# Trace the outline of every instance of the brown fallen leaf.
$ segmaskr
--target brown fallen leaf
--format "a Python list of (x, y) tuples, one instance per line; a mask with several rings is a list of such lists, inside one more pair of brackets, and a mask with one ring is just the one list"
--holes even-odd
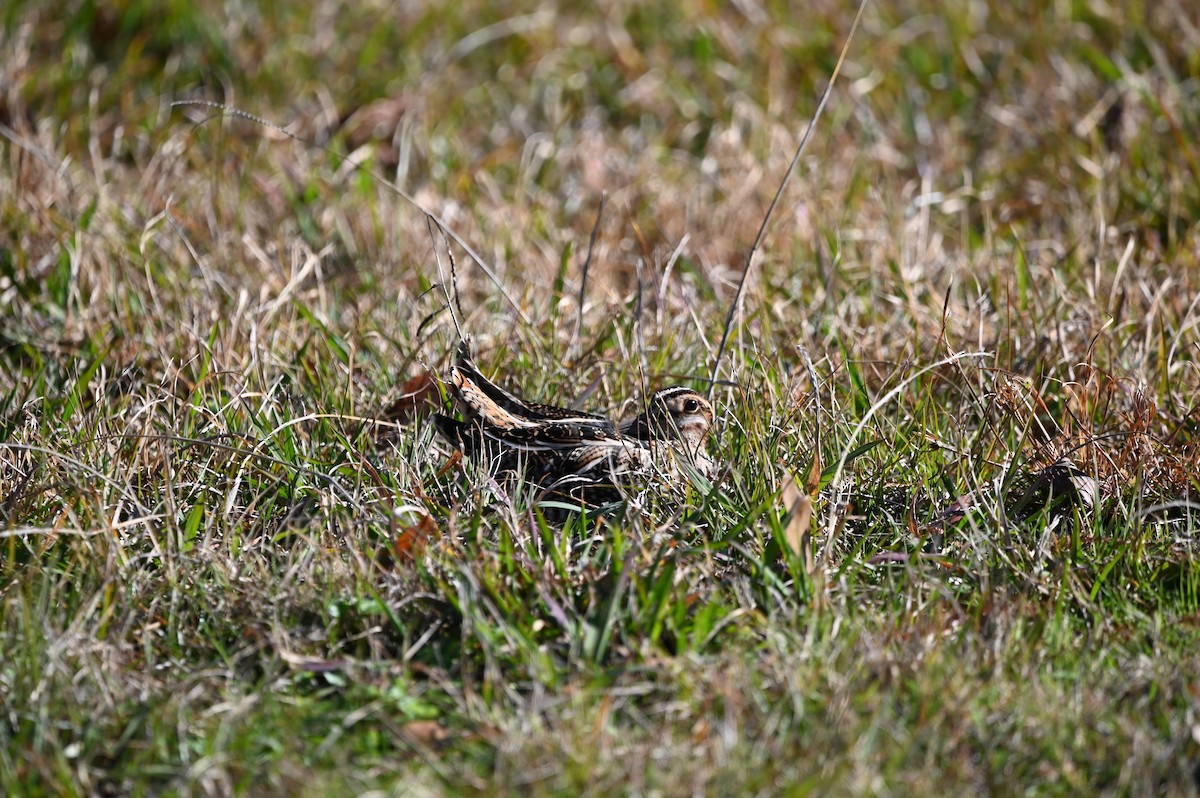
[(341, 129), (351, 150), (355, 150), (369, 143), (377, 143), (376, 154), (377, 165), (384, 170), (394, 168), (398, 163), (398, 152), (395, 145), (397, 134), (412, 104), (411, 98), (405, 94), (398, 94), (393, 96), (381, 98), (360, 107), (345, 115), (341, 124)]
[(409, 423), (417, 418), (426, 416), (432, 410), (441, 406), (441, 396), (437, 382), (432, 372), (423, 371), (410, 378), (404, 383), (400, 397), (384, 410), (383, 415), (385, 419), (402, 424)]
[(397, 536), (393, 546), (393, 551), (397, 562), (411, 562), (421, 555), (430, 540), (441, 532), (429, 514), (421, 515), (420, 520), (411, 526), (403, 528)]
[(784, 483), (780, 495), (780, 501), (786, 521), (784, 528), (784, 538), (793, 553), (799, 554), (803, 559), (804, 566), (807, 571), (810, 564), (811, 537), (810, 532), (813, 504), (810, 494), (802, 490), (795, 475), (790, 472), (785, 472)]
[(439, 480), (443, 479), (447, 474), (460, 464), (463, 460), (461, 452), (455, 450), (437, 472), (435, 478)]
[(398, 727), (397, 732), (411, 744), (426, 748), (434, 748), (445, 742), (449, 736), (449, 731), (437, 721), (431, 720), (417, 720), (404, 723)]
[(822, 464), (819, 451), (813, 451), (813, 460), (805, 486), (806, 491), (810, 497), (815, 497), (820, 488), (822, 472)]

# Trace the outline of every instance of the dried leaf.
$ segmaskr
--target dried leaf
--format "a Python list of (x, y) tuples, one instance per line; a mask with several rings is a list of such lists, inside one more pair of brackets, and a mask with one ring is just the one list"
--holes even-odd
[(384, 411), (384, 418), (403, 424), (409, 423), (416, 418), (425, 416), (431, 410), (441, 406), (441, 396), (437, 382), (432, 372), (423, 371), (408, 379), (404, 384), (401, 396)]
[(446, 741), (449, 736), (448, 730), (435, 720), (417, 720), (402, 724), (397, 731), (411, 744), (426, 748), (434, 748)]
[(822, 464), (819, 451), (814, 450), (813, 455), (813, 460), (805, 486), (807, 493), (811, 496), (815, 496), (819, 492), (822, 473)]
[(376, 144), (375, 152), (376, 166), (387, 171), (397, 166), (399, 154), (394, 142), (404, 119), (411, 105), (411, 98), (405, 94), (399, 94), (383, 98), (360, 107), (344, 117), (341, 128), (352, 151), (371, 143)]
[(440, 480), (444, 478), (448, 473), (460, 464), (463, 460), (461, 452), (455, 450), (446, 461), (435, 475), (435, 479)]
[(786, 521), (784, 529), (784, 537), (792, 552), (800, 555), (805, 558), (805, 565), (807, 569), (808, 552), (810, 547), (810, 536), (809, 532), (812, 515), (813, 504), (811, 496), (800, 488), (796, 476), (789, 472), (785, 476), (783, 489), (780, 494), (780, 500)]
[(440, 530), (430, 516), (426, 514), (421, 516), (420, 520), (415, 524), (401, 530), (394, 543), (393, 548), (397, 561), (412, 561), (421, 555), (431, 539), (438, 534)]

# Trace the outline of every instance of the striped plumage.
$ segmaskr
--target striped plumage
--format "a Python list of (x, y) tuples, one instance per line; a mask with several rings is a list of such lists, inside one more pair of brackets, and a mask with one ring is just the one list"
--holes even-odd
[(525, 401), (491, 382), (474, 366), (466, 343), (460, 345), (448, 382), (463, 421), (436, 413), (434, 420), (441, 434), (470, 458), (487, 463), (500, 471), (520, 472), (551, 492), (610, 496), (615, 486), (627, 485), (657, 472), (679, 477), (679, 461), (689, 462), (700, 474), (711, 477), (716, 466), (703, 450), (713, 419), (712, 405), (699, 393), (679, 386), (662, 389), (651, 396), (643, 413), (619, 426), (604, 416)]
[(515, 396), (489, 380), (475, 366), (467, 342), (461, 342), (456, 352), (456, 363), (451, 372), (454, 385), (459, 388), (463, 383), (469, 383), (479, 393), (476, 398), (490, 404), (519, 420), (528, 422), (561, 421), (602, 428), (611, 432), (615, 431), (613, 423), (607, 417), (572, 410), (561, 407), (530, 402)]
[(714, 420), (713, 407), (703, 396), (695, 391), (681, 386), (674, 386), (659, 390), (651, 396), (645, 412), (619, 426), (620, 434), (642, 441), (661, 440), (676, 440), (682, 442), (689, 454), (697, 455), (701, 450)]

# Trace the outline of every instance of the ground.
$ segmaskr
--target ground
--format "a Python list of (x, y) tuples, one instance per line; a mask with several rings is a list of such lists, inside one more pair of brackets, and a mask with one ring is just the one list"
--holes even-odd
[[(853, 25), (850, 3), (452, 3), (16, 2), (0, 13), (0, 782), (6, 795), (644, 794), (1195, 794), (1200, 788), (1200, 576), (1197, 543), (1200, 233), (1200, 14), (1187, 2), (870, 2), (821, 117), (751, 261), (749, 251)], [(459, 461), (428, 423), (459, 336), (470, 335), (482, 369), (519, 394), (628, 418), (651, 389), (675, 383), (714, 392), (716, 480), (644, 486), (626, 507), (586, 514), (539, 513), (530, 491)], [(1087, 500), (1021, 502), (1044, 469), (1066, 458), (1088, 486)]]

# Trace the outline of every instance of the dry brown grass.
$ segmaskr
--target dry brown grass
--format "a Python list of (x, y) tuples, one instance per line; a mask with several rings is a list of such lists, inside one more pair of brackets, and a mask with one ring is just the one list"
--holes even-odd
[[(1200, 168), (1200, 21), (1186, 3), (943, 6), (898, 0), (870, 5), (837, 90), (755, 263), (716, 396), (721, 430), (713, 448), (729, 470), (717, 493), (556, 528), (539, 524), (522, 494), (443, 467), (447, 453), (424, 424), (383, 421), (410, 378), (443, 367), (455, 336), (442, 288), (454, 258), (457, 290), (482, 363), (524, 394), (567, 401), (594, 384), (587, 407), (628, 413), (648, 388), (707, 376), (748, 248), (851, 24), (842, 6), (600, 3), (595, 9), (315, 5), (291, 10), (196, 4), (18, 4), (0, 16), (0, 662), (0, 780), (8, 794), (439, 792), (625, 793), (1195, 793), (1199, 737), (1196, 535)], [(1100, 485), (1098, 511), (1009, 517), (1003, 497), (1026, 475), (1067, 455)], [(776, 491), (788, 470), (806, 476), (815, 460), (825, 471), (807, 550), (796, 553)], [(397, 182), (480, 253), (515, 307), (464, 251), (358, 163)], [(213, 108), (171, 102), (215, 99), (289, 126), (311, 145)], [(577, 341), (581, 267), (604, 194)], [(949, 524), (937, 512), (961, 495), (976, 497), (971, 512)]]

